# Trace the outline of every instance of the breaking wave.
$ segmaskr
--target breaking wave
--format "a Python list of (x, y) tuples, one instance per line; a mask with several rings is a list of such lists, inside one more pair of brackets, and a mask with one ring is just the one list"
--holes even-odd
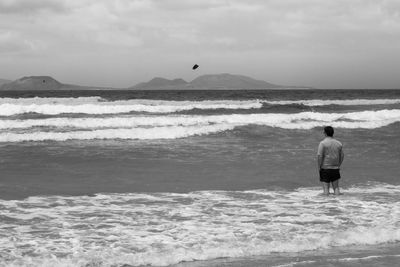
[(0, 200), (2, 211), (2, 223), (0, 227), (0, 259), (8, 266), (129, 266), (151, 265), (164, 266), (184, 261), (205, 260), (223, 257), (245, 257), (259, 255), (268, 255), (272, 253), (297, 252), (351, 245), (369, 245), (400, 241), (400, 187), (386, 184), (374, 184), (348, 188), (342, 197), (321, 197), (319, 188), (301, 188), (295, 191), (278, 191), (262, 190), (240, 191), (202, 191), (183, 194), (173, 193), (159, 193), (99, 194), (93, 197), (85, 196), (68, 197), (56, 196), (30, 197), (24, 200), (7, 201)]
[(71, 99), (65, 100), (58, 98), (48, 102), (36, 102), (34, 98), (30, 101), (5, 103), (0, 104), (0, 116), (8, 116), (29, 113), (36, 113), (50, 115), (79, 113), (77, 114), (112, 114), (136, 112), (159, 113), (171, 113), (196, 109), (205, 109), (209, 110), (222, 109), (257, 109), (262, 107), (261, 101), (255, 100), (244, 101), (226, 100), (220, 101), (216, 100), (194, 101), (175, 101), (153, 100), (142, 100), (138, 99), (130, 100), (106, 101), (100, 101), (102, 98), (90, 98), (90, 101), (85, 102), (80, 99), (75, 100)]
[(68, 127), (89, 129), (98, 128), (122, 128), (141, 127), (146, 126), (150, 127), (171, 126), (187, 126), (217, 124), (223, 124), (244, 125), (253, 124), (285, 128), (308, 129), (321, 125), (321, 123), (334, 123), (337, 127), (348, 128), (376, 128), (400, 121), (400, 109), (392, 110), (366, 111), (346, 113), (326, 113), (306, 112), (291, 114), (240, 114), (218, 115), (175, 115), (153, 116), (132, 116), (97, 118), (58, 118), (38, 119), (16, 120), (0, 120), (0, 129), (15, 129), (35, 127)]
[(60, 118), (13, 120), (0, 120), (0, 142), (42, 141), (47, 140), (63, 141), (73, 139), (81, 140), (100, 139), (171, 139), (222, 132), (237, 127), (249, 125), (256, 125), (282, 128), (287, 129), (310, 129), (328, 124), (338, 128), (357, 129), (373, 129), (389, 125), (400, 121), (400, 109), (392, 110), (367, 111), (344, 113), (327, 113), (305, 112), (290, 114), (240, 114), (218, 115), (188, 115), (132, 116), (97, 118)]
[(180, 126), (152, 127), (154, 128), (138, 128), (126, 129), (122, 128), (114, 129), (106, 129), (87, 131), (54, 132), (44, 132), (18, 133), (4, 133), (0, 134), (0, 142), (10, 142), (33, 141), (41, 141), (50, 140), (55, 141), (78, 140), (110, 139), (135, 139), (140, 140), (163, 139), (174, 139), (197, 135), (201, 135), (220, 132), (233, 129), (236, 126), (225, 124), (219, 124), (220, 125), (190, 126), (186, 127)]
[(285, 105), (296, 104), (308, 106), (315, 106), (336, 105), (350, 106), (367, 105), (381, 105), (400, 104), (400, 99), (357, 99), (335, 100), (329, 100), (314, 99), (310, 100), (293, 100), (271, 101), (267, 101), (268, 104)]
[(215, 100), (193, 101), (179, 101), (161, 100), (139, 99), (109, 101), (100, 97), (59, 98), (44, 98), (37, 97), (33, 98), (0, 98), (0, 116), (9, 116), (28, 113), (35, 113), (48, 115), (67, 114), (114, 114), (135, 112), (158, 113), (170, 113), (193, 110), (195, 109), (206, 110), (226, 109), (230, 110), (251, 109), (259, 109), (263, 107), (263, 104), (276, 105), (300, 105), (312, 107), (314, 106), (337, 105), (342, 105), (346, 106), (353, 105), (379, 105), (400, 104), (400, 99), (364, 99), (342, 100), (295, 100), (275, 101), (261, 100), (257, 99), (253, 100)]
[[(400, 110), (397, 105), (390, 109), (351, 112), (343, 109), (336, 113), (302, 111), (297, 108), (293, 111), (293, 105), (302, 107), (322, 105), (369, 105), (396, 104), (400, 103), (400, 99), (313, 100), (271, 101), (255, 99), (251, 100), (228, 100), (178, 101), (167, 100), (133, 99), (111, 101), (100, 97), (54, 98), (47, 98), (35, 97), (33, 98), (0, 98), (0, 142), (44, 141), (49, 140), (60, 141), (71, 140), (114, 139), (171, 139), (210, 134), (231, 130), (237, 127), (252, 125), (275, 127), (286, 129), (310, 129), (328, 124), (339, 128), (358, 129), (371, 129), (383, 127), (400, 121)], [(268, 112), (267, 105), (277, 106), (282, 105), (282, 113)], [(176, 112), (198, 110), (203, 110), (205, 114), (196, 111), (192, 114)], [(211, 114), (206, 110), (217, 110)]]

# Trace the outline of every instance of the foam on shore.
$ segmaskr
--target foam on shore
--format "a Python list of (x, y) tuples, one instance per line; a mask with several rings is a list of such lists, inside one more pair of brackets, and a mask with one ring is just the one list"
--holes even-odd
[(371, 245), (400, 241), (400, 186), (384, 184), (373, 184), (365, 186), (349, 188), (342, 197), (321, 197), (319, 188), (301, 188), (295, 191), (278, 191), (262, 190), (240, 191), (202, 191), (183, 194), (173, 193), (133, 194), (99, 194), (93, 197), (83, 196), (72, 197), (54, 196), (30, 197), (24, 200), (0, 201), (3, 222), (0, 226), (0, 259), (9, 266), (87, 266), (158, 265), (165, 266), (183, 261), (206, 260), (224, 257), (245, 257), (278, 253), (318, 250), (350, 245)]

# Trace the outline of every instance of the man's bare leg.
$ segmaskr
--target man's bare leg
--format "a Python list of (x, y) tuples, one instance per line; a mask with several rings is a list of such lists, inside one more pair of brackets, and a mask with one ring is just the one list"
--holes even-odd
[(323, 194), (325, 195), (329, 195), (330, 184), (329, 183), (321, 182), (323, 187), (323, 192), (324, 190)]
[(339, 182), (339, 180), (336, 180), (332, 182), (332, 186), (334, 190), (334, 194), (336, 195), (340, 195)]

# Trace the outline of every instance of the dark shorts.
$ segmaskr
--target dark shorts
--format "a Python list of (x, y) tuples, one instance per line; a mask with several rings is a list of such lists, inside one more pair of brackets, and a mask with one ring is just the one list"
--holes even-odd
[(341, 178), (340, 174), (340, 170), (338, 169), (320, 169), (320, 173), (319, 171), (320, 176), (320, 180), (321, 182), (330, 183), (335, 181)]

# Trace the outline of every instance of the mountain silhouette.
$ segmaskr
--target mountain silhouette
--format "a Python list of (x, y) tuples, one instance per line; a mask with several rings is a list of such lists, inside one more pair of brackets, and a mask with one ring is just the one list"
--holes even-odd
[(203, 75), (196, 78), (192, 82), (187, 82), (182, 79), (177, 79), (171, 80), (163, 78), (158, 77), (153, 79), (148, 82), (140, 83), (136, 85), (129, 88), (130, 89), (146, 90), (147, 89), (159, 90), (168, 89), (178, 89), (176, 90), (185, 89), (223, 89), (276, 89), (299, 88), (309, 88), (307, 87), (285, 86), (273, 84), (262, 80), (257, 80), (246, 76), (240, 75), (236, 75), (225, 73), (220, 74), (213, 74)]

